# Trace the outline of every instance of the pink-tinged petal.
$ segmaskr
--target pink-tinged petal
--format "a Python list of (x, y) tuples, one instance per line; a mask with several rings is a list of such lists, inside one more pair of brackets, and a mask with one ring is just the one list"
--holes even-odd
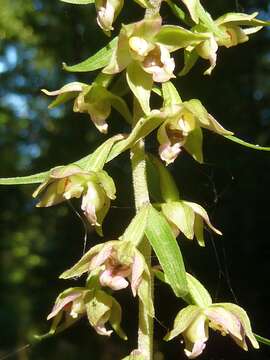
[(89, 268), (89, 270), (93, 270), (98, 267), (104, 264), (109, 257), (110, 257), (112, 253), (113, 247), (111, 244), (105, 244), (99, 253), (95, 256), (93, 258), (90, 263)]
[(54, 306), (51, 312), (47, 317), (47, 320), (49, 320), (54, 317), (67, 305), (72, 302), (76, 299), (82, 295), (79, 291), (78, 293), (73, 293), (58, 301), (57, 302)]
[(181, 146), (179, 143), (175, 143), (172, 147), (170, 143), (164, 143), (166, 144), (161, 144), (159, 147), (159, 154), (161, 159), (166, 162), (166, 165), (173, 163), (181, 151)]
[(107, 330), (104, 325), (105, 324), (101, 324), (94, 326), (95, 331), (100, 335), (105, 336), (109, 336), (111, 335), (113, 331), (111, 330)]
[(141, 281), (142, 275), (144, 271), (144, 262), (141, 256), (137, 254), (135, 254), (133, 261), (132, 267), (131, 282), (131, 289), (134, 297), (136, 296), (138, 287), (139, 287)]
[(195, 342), (192, 348), (193, 349), (187, 350), (189, 349), (184, 349), (184, 351), (185, 353), (188, 358), (193, 359), (197, 357), (202, 354), (203, 351), (206, 346), (205, 341), (206, 340), (199, 340)]
[(243, 337), (241, 331), (242, 327), (240, 321), (235, 315), (221, 307), (213, 306), (214, 307), (209, 307), (205, 312), (205, 313), (210, 321), (209, 326), (215, 330), (216, 330), (220, 331), (222, 335), (230, 334), (241, 341), (243, 340)]
[(124, 288), (128, 287), (129, 283), (128, 282), (124, 277), (117, 275), (113, 275), (111, 271), (112, 270), (106, 270), (102, 272), (99, 278), (100, 282), (101, 285), (109, 287), (114, 290), (120, 290)]
[(52, 170), (50, 174), (50, 177), (54, 179), (61, 179), (69, 177), (73, 175), (82, 174), (88, 174), (84, 170), (77, 165), (73, 164), (75, 165), (61, 166), (60, 166)]

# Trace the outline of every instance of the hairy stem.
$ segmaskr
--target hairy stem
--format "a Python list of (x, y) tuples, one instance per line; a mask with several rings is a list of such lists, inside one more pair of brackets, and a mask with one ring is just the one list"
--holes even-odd
[[(135, 201), (136, 211), (138, 212), (145, 204), (149, 203), (149, 198), (146, 175), (146, 166), (144, 144), (144, 140), (140, 140), (131, 150), (131, 159), (133, 183)], [(145, 358), (145, 360), (153, 360), (153, 318), (149, 317), (143, 303), (139, 299), (139, 314), (138, 337), (138, 349)], [(146, 263), (151, 270), (151, 246), (146, 239), (140, 247), (140, 252), (144, 255)], [(141, 109), (136, 100), (134, 100), (134, 126), (141, 114)], [(153, 289), (153, 277), (151, 277), (151, 288)], [(152, 292), (152, 298), (153, 296), (153, 291)]]

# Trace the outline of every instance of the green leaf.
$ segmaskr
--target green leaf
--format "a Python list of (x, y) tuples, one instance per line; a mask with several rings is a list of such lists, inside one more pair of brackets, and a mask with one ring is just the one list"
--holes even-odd
[(153, 83), (152, 75), (145, 72), (140, 66), (138, 62), (132, 61), (128, 66), (126, 75), (128, 84), (131, 90), (139, 102), (141, 107), (145, 114), (150, 114), (150, 96)]
[(121, 141), (114, 145), (107, 160), (108, 163), (110, 161), (126, 150), (132, 147), (136, 142), (142, 138), (144, 138), (159, 126), (165, 119), (166, 113), (161, 112), (153, 110), (148, 116), (140, 119), (132, 131), (127, 138)]
[(46, 179), (49, 174), (50, 171), (47, 171), (23, 177), (0, 178), (0, 185), (13, 185), (32, 184), (41, 183)]
[(102, 169), (107, 160), (109, 154), (114, 144), (124, 138), (123, 137), (122, 135), (117, 135), (110, 138), (98, 147), (94, 152), (79, 160), (74, 163), (78, 165), (87, 171), (97, 171)]
[(254, 333), (253, 333), (258, 342), (259, 342), (266, 345), (270, 346), (270, 340), (266, 338), (261, 336)]
[(95, 0), (59, 0), (62, 2), (74, 4), (79, 5), (85, 5), (95, 3)]
[(78, 64), (71, 66), (67, 66), (64, 62), (63, 65), (64, 70), (72, 72), (85, 72), (92, 71), (105, 67), (109, 62), (112, 56), (113, 52), (113, 51), (116, 47), (118, 41), (118, 37), (115, 37), (113, 40), (95, 54), (84, 61)]
[(162, 83), (162, 91), (164, 102), (164, 107), (168, 107), (172, 105), (180, 105), (182, 102), (181, 98), (177, 90), (173, 84), (172, 82), (168, 81), (164, 83)]
[(185, 296), (188, 292), (188, 288), (184, 264), (180, 249), (174, 236), (169, 224), (160, 213), (151, 206), (149, 212), (147, 225), (145, 233), (153, 248), (163, 269), (167, 279), (177, 297)]
[(154, 164), (151, 159), (151, 155), (149, 153), (146, 158), (146, 168), (147, 180), (150, 197), (150, 198), (154, 200), (155, 202), (160, 203), (162, 202), (162, 197), (161, 193), (159, 175), (157, 167)]
[(193, 304), (203, 308), (206, 307), (210, 306), (212, 304), (212, 300), (210, 295), (204, 286), (194, 277), (188, 273), (186, 273), (187, 277), (188, 286), (189, 290), (189, 294), (192, 300)]
[(121, 240), (133, 242), (132, 243), (137, 247), (143, 238), (148, 219), (149, 210), (149, 206), (143, 206), (139, 211), (132, 220), (130, 224), (129, 224), (121, 238)]
[(179, 26), (171, 25), (164, 25), (156, 36), (156, 41), (164, 45), (170, 49), (170, 51), (175, 51), (179, 49), (185, 48), (188, 46), (194, 46), (209, 38), (209, 35), (206, 33), (195, 33)]
[(243, 146), (257, 150), (268, 151), (270, 151), (270, 147), (264, 147), (259, 145), (246, 142), (239, 138), (235, 136), (231, 135), (224, 135), (225, 138), (239, 144)]

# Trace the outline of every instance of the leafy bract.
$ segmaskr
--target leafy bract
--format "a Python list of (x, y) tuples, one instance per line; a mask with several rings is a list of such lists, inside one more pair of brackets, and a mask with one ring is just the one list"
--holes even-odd
[[(98, 147), (94, 152), (73, 163), (79, 165), (83, 170), (90, 171), (97, 171), (102, 169), (106, 161), (109, 154), (114, 143), (124, 138), (122, 135), (117, 135), (111, 138), (110, 138)], [(50, 169), (50, 170), (43, 172), (27, 176), (21, 177), (0, 178), (0, 185), (13, 185), (32, 184), (41, 183), (46, 180), (50, 173), (54, 168)]]
[(184, 297), (188, 292), (188, 288), (185, 269), (183, 260), (180, 249), (173, 233), (168, 223), (160, 213), (151, 206), (149, 211), (148, 220), (145, 233), (155, 252), (166, 276), (166, 278), (177, 297)]
[(93, 71), (104, 67), (107, 66), (111, 58), (113, 51), (116, 47), (118, 41), (118, 37), (116, 37), (112, 40), (104, 47), (95, 54), (87, 59), (78, 64), (71, 66), (69, 66), (64, 63), (63, 62), (63, 66), (64, 70), (71, 72), (84, 72)]
[(243, 146), (257, 150), (266, 151), (270, 151), (270, 147), (264, 147), (259, 145), (246, 142), (243, 140), (235, 136), (231, 135), (224, 135), (225, 138), (239, 144)]
[(138, 246), (142, 239), (143, 238), (148, 219), (149, 210), (150, 210), (149, 206), (145, 206), (140, 209), (126, 229), (122, 237), (121, 236), (121, 240), (128, 241), (132, 242), (135, 246)]

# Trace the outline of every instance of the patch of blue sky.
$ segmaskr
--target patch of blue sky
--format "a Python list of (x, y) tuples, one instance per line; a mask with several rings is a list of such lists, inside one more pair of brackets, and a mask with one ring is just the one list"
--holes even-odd
[(1, 98), (1, 103), (5, 106), (11, 107), (14, 111), (17, 116), (21, 118), (24, 117), (28, 117), (30, 114), (29, 108), (26, 96), (20, 95), (13, 93), (8, 93)]

